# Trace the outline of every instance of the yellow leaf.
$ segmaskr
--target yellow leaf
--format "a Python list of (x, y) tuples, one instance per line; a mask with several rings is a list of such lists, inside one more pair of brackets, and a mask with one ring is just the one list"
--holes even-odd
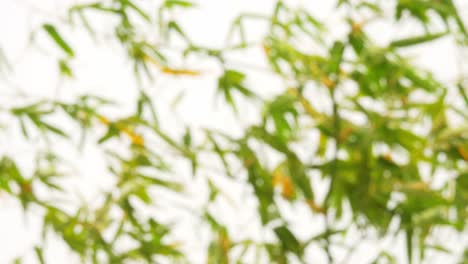
[[(303, 108), (307, 113), (308, 115), (314, 119), (318, 120), (323, 117), (322, 116), (312, 105), (305, 97), (301, 96), (300, 96), (299, 100)], [(298, 96), (297, 90), (293, 88), (288, 88), (287, 93), (292, 95), (294, 96)]]
[(363, 23), (359, 23), (353, 22), (351, 26), (352, 32), (354, 33), (358, 33), (362, 31)]
[[(129, 137), (133, 144), (141, 146), (144, 146), (144, 138), (134, 132), (130, 129), (126, 127), (122, 127), (122, 125), (117, 123), (116, 126), (119, 131), (125, 134)], [(107, 125), (111, 124), (111, 121), (105, 117), (101, 115), (100, 115), (97, 117), (99, 122), (107, 126)]]
[(144, 60), (151, 63), (159, 68), (160, 68), (161, 72), (172, 75), (179, 75), (198, 76), (202, 74), (200, 73), (202, 72), (193, 70), (185, 69), (176, 69), (168, 67), (164, 67), (160, 65), (157, 61), (152, 58), (148, 56), (146, 56), (145, 55)]
[(384, 155), (383, 158), (385, 160), (389, 162), (393, 162), (393, 159), (390, 153), (388, 153)]
[(428, 190), (429, 188), (428, 184), (424, 182), (416, 182), (412, 183), (409, 183), (405, 185), (405, 188), (407, 188), (411, 190)]
[(141, 146), (144, 146), (144, 141), (143, 137), (142, 137), (131, 130), (127, 128), (122, 128), (121, 131), (125, 133), (131, 140), (133, 144)]
[(162, 66), (157, 62), (157, 61), (152, 58), (148, 56), (145, 56), (144, 59), (145, 61), (149, 62), (158, 67)]
[(330, 89), (333, 89), (336, 85), (336, 83), (332, 80), (326, 76), (322, 76), (320, 80), (323, 85)]
[(397, 182), (396, 185), (397, 188), (400, 189), (408, 190), (413, 191), (426, 191), (430, 189), (428, 184), (426, 182), (420, 181), (416, 181), (418, 182), (411, 182), (407, 183)]
[(101, 115), (99, 115), (98, 118), (99, 122), (100, 122), (105, 125), (109, 125), (110, 123), (109, 119), (108, 119), (105, 117)]
[(287, 199), (292, 199), (294, 195), (294, 186), (292, 182), (288, 176), (281, 172), (281, 171), (278, 170), (273, 173), (273, 186), (279, 188), (283, 197)]
[(219, 243), (222, 249), (224, 256), (227, 257), (228, 255), (229, 250), (231, 246), (231, 242), (229, 238), (225, 233), (221, 232), (219, 235)]
[(162, 69), (161, 67), (161, 72), (172, 75), (183, 75), (194, 76), (198, 76), (202, 74), (200, 73), (202, 72), (193, 70), (185, 69), (175, 69), (167, 67), (163, 67)]

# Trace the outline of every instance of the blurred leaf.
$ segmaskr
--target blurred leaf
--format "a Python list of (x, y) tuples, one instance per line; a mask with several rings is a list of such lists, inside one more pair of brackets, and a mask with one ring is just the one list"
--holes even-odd
[(50, 24), (44, 24), (43, 27), (44, 29), (48, 34), (63, 51), (71, 57), (75, 57), (73, 56), (75, 55), (73, 50), (68, 44), (61, 36), (54, 26)]
[(411, 37), (409, 38), (397, 40), (390, 43), (390, 47), (398, 48), (422, 44), (424, 43), (433, 41), (443, 37), (447, 35), (449, 33), (447, 32), (443, 32), (441, 33), (433, 34), (429, 34), (422, 36)]
[(237, 71), (227, 69), (224, 73), (218, 80), (218, 92), (222, 93), (227, 103), (231, 105), (233, 109), (237, 112), (237, 108), (233, 96), (233, 91), (236, 91), (243, 95), (247, 97), (255, 97), (255, 94), (244, 86), (244, 82), (246, 77), (245, 74)]
[(168, 8), (172, 8), (176, 7), (187, 8), (193, 7), (194, 5), (192, 2), (183, 0), (166, 0), (163, 5)]
[(274, 231), (280, 241), (281, 245), (287, 253), (288, 251), (293, 253), (299, 257), (302, 257), (303, 253), (301, 245), (297, 239), (286, 226), (282, 226), (274, 228)]

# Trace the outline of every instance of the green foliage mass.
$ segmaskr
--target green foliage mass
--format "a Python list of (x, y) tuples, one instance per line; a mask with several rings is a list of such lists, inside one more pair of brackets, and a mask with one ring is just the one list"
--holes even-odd
[[(1, 109), (23, 133), (22, 140), (34, 147), (37, 135), (46, 142), (68, 141), (79, 148), (84, 144), (93, 144), (103, 150), (107, 168), (114, 180), (113, 186), (99, 195), (98, 205), (81, 204), (77, 206), (38, 195), (40, 190), (68, 197), (63, 181), (68, 175), (61, 169), (67, 164), (52, 147), (38, 153), (34, 171), (30, 173), (23, 169), (17, 157), (3, 156), (0, 160), (0, 193), (18, 199), (25, 212), (38, 211), (43, 224), (42, 239), (31, 251), (36, 253), (38, 263), (57, 263), (46, 257), (47, 241), (57, 238), (85, 263), (195, 263), (183, 241), (176, 241), (171, 237), (177, 222), (169, 223), (141, 212), (162, 202), (153, 190), (181, 198), (192, 181), (202, 180), (209, 192), (200, 208), (179, 208), (168, 201), (169, 210), (184, 210), (208, 232), (204, 263), (320, 263), (313, 258), (321, 254), (328, 263), (344, 263), (366, 239), (400, 239), (406, 244), (399, 255), (387, 249), (370, 253), (372, 263), (426, 263), (428, 251), (453, 256), (467, 264), (466, 254), (433, 242), (438, 231), (443, 230), (459, 235), (465, 233), (468, 216), (468, 99), (463, 74), (451, 82), (439, 80), (428, 70), (418, 66), (404, 54), (407, 49), (449, 39), (460, 49), (466, 48), (468, 36), (460, 9), (450, 0), (338, 1), (334, 11), (347, 32), (337, 39), (330, 24), (313, 16), (306, 7), (283, 0), (272, 1), (272, 14), (241, 14), (233, 21), (225, 47), (205, 47), (196, 43), (173, 14), (184, 14), (200, 5), (186, 0), (164, 0), (155, 11), (141, 0), (109, 0), (76, 5), (70, 8), (65, 22), (44, 24), (33, 36), (44, 35), (58, 52), (58, 70), (72, 83), (74, 75), (73, 62), (80, 52), (80, 45), (69, 32), (72, 27), (87, 29), (90, 37), (99, 40), (104, 38), (91, 18), (104, 17), (114, 21), (110, 30), (132, 64), (139, 94), (133, 113), (115, 118), (107, 117), (103, 109), (119, 109), (110, 99), (87, 94), (68, 102), (52, 98)], [(218, 107), (229, 108), (241, 124), (243, 106), (253, 107), (261, 118), (243, 127), (241, 133), (227, 133), (213, 129), (187, 126), (182, 135), (168, 132), (150, 93), (142, 84), (158, 77), (196, 79), (205, 74), (202, 70), (182, 67), (172, 60), (174, 53), (184, 59), (197, 58), (214, 61), (222, 71), (215, 81)], [(252, 224), (257, 223), (264, 237), (240, 237), (218, 216), (230, 208), (214, 206), (225, 198), (225, 188), (206, 174), (213, 166), (218, 168), (217, 177), (247, 187), (247, 197), (256, 201), (256, 213)], [(248, 65), (232, 66), (230, 54), (242, 54), (253, 49), (262, 52), (268, 67), (264, 69), (274, 81), (282, 81), (282, 90), (265, 96), (255, 82), (255, 70)], [(378, 44), (367, 28), (378, 22), (396, 24), (417, 23), (420, 33)], [(305, 208), (310, 219), (319, 219), (323, 225), (322, 231), (306, 237), (299, 227), (290, 224), (290, 208)], [(79, 128), (80, 139), (62, 129), (60, 123), (52, 122), (57, 115), (65, 116)], [(264, 23), (267, 29), (259, 42), (253, 41), (247, 30), (252, 23)], [(175, 182), (171, 176), (178, 166), (186, 166), (193, 177), (185, 182)], [(0, 72), (9, 75), (8, 52), (3, 50), (0, 54)], [(157, 28), (158, 36), (144, 35), (141, 24)], [(111, 143), (126, 147), (123, 153), (108, 147)], [(434, 184), (436, 176), (445, 175), (443, 184)], [(122, 241), (132, 241), (129, 246), (121, 248)], [(298, 150), (298, 146), (306, 147), (307, 155)], [(356, 241), (350, 245), (344, 242), (350, 237)], [(269, 160), (270, 155), (278, 157), (277, 161)], [(338, 251), (346, 252), (344, 261)]]

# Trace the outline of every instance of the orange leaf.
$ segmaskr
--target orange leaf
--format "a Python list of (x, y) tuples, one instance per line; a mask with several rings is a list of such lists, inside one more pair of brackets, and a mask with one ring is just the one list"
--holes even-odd
[(353, 22), (351, 26), (352, 31), (353, 33), (357, 33), (362, 31), (363, 23), (359, 23)]
[(269, 48), (266, 44), (262, 44), (262, 47), (264, 52), (266, 56), (269, 56), (271, 51), (270, 46)]
[(385, 160), (389, 162), (393, 162), (393, 159), (390, 153), (388, 153), (384, 155), (383, 158)]
[(123, 128), (122, 131), (126, 134), (128, 135), (131, 140), (133, 144), (141, 146), (144, 146), (144, 141), (143, 137), (142, 137), (131, 130), (127, 128)]
[(458, 146), (457, 150), (458, 152), (462, 157), (465, 161), (468, 161), (468, 149), (461, 146)]
[(332, 89), (336, 86), (336, 83), (334, 81), (327, 77), (326, 76), (322, 76), (320, 80), (322, 84), (326, 86), (327, 88)]
[(308, 200), (306, 201), (309, 207), (315, 212), (325, 214), (327, 210), (322, 207), (318, 205), (312, 200)]
[(288, 176), (279, 171), (275, 171), (273, 175), (273, 186), (278, 187), (281, 191), (282, 196), (287, 199), (292, 199), (294, 195), (294, 187), (292, 182)]
[(22, 183), (20, 186), (22, 192), (25, 193), (32, 193), (33, 191), (33, 190), (32, 186), (30, 182), (25, 182), (27, 183)]

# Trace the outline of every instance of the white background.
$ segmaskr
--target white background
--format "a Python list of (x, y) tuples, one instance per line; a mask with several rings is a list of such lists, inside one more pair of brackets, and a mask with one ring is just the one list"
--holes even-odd
[[(60, 52), (40, 31), (36, 36), (37, 41), (32, 46), (28, 44), (31, 31), (37, 31), (43, 22), (59, 23), (66, 13), (66, 7), (78, 1), (54, 0), (0, 0), (0, 46), (7, 55), (13, 68), (12, 72), (0, 77), (0, 103), (3, 107), (29, 102), (27, 98), (18, 95), (19, 88), (32, 99), (57, 97), (62, 100), (71, 100), (80, 94), (89, 92), (111, 98), (120, 103), (119, 111), (110, 111), (107, 115), (116, 116), (131, 112), (134, 106), (129, 103), (138, 94), (131, 64), (124, 57), (124, 53), (114, 41), (94, 42), (85, 31), (78, 29), (72, 31), (66, 27), (61, 28), (64, 36), (75, 48), (78, 57), (71, 63), (75, 78), (69, 81), (59, 77), (56, 68), (56, 59), (61, 57)], [(183, 78), (176, 80), (157, 76), (155, 83), (145, 87), (156, 101), (166, 106), (180, 91), (185, 90), (186, 94), (177, 109), (175, 114), (162, 107), (160, 115), (163, 124), (177, 133), (184, 128), (179, 124), (187, 124), (193, 127), (211, 127), (234, 133), (241, 131), (238, 121), (231, 111), (222, 107), (222, 102), (216, 107), (214, 95), (216, 80), (220, 72), (215, 62), (204, 60), (183, 61), (182, 65), (202, 70), (204, 74), (197, 79)], [(233, 19), (242, 12), (270, 14), (273, 6), (273, 0), (204, 0), (199, 3), (197, 9), (181, 13), (177, 19), (197, 44), (222, 48), (226, 34)], [(0, 193), (0, 263), (7, 263), (16, 257), (30, 251), (39, 238), (39, 223), (33, 214), (25, 216), (16, 201)], [(101, 151), (88, 145), (83, 152), (75, 151), (70, 144), (63, 142), (53, 142), (73, 166), (73, 176), (68, 182), (71, 196), (92, 201), (98, 192), (111, 186), (112, 180), (106, 171)], [(450, 82), (456, 79), (458, 70), (456, 57), (461, 55), (455, 50), (452, 40), (444, 39), (416, 50), (409, 50), (408, 54), (414, 57), (416, 63), (434, 72), (439, 81)], [(246, 53), (234, 55), (231, 62), (233, 67), (241, 67), (246, 64), (256, 66), (248, 68), (250, 86), (264, 96), (284, 88), (284, 84), (276, 77), (263, 70), (266, 66), (260, 47)], [(235, 187), (226, 191), (234, 206), (229, 209), (223, 208), (221, 217), (232, 229), (244, 234), (257, 235), (251, 218), (254, 212), (253, 202), (242, 200), (243, 187), (234, 184)], [(25, 175), (31, 166), (37, 144), (27, 142), (18, 134), (19, 130), (14, 127), (0, 133), (0, 154), (12, 155), (19, 163), (24, 165)], [(334, 1), (286, 1), (292, 4), (303, 4), (320, 20), (328, 22), (331, 36), (339, 38), (347, 29), (333, 11)], [(379, 248), (386, 248), (395, 253), (404, 262), (404, 246), (399, 238), (395, 241), (387, 239), (380, 242), (370, 241), (357, 248), (349, 263), (365, 263), (374, 257)], [(367, 29), (375, 36), (378, 43), (385, 44), (389, 39), (418, 31), (418, 26), (414, 24), (394, 24), (376, 23)], [(200, 263), (204, 256), (203, 244), (197, 243), (197, 224), (190, 220), (185, 220), (177, 235), (187, 241), (184, 247), (189, 250), (194, 263)], [(302, 207), (290, 212), (294, 230), (306, 230), (298, 236), (306, 238), (324, 228), (320, 221), (311, 219)], [(78, 259), (70, 258), (67, 250), (58, 243), (51, 243), (46, 257), (52, 263), (79, 263)], [(186, 199), (179, 201), (195, 208), (200, 205), (207, 190), (195, 181), (187, 191)], [(240, 109), (241, 125), (257, 121), (254, 108), (247, 106)], [(254, 42), (260, 40), (265, 28), (262, 23), (252, 23), (247, 29)], [(93, 25), (103, 32), (110, 33), (112, 18), (95, 18)], [(441, 232), (438, 240), (456, 245), (461, 242), (452, 235)], [(325, 263), (323, 256), (312, 249), (308, 256), (311, 263)], [(429, 263), (453, 263), (454, 260), (443, 255), (439, 258), (433, 258)], [(11, 124), (11, 119), (0, 114), (0, 124)], [(174, 218), (190, 217), (182, 213), (174, 213)], [(179, 180), (192, 180), (182, 173)], [(73, 126), (68, 129), (73, 136)], [(221, 180), (220, 184), (232, 184)]]

